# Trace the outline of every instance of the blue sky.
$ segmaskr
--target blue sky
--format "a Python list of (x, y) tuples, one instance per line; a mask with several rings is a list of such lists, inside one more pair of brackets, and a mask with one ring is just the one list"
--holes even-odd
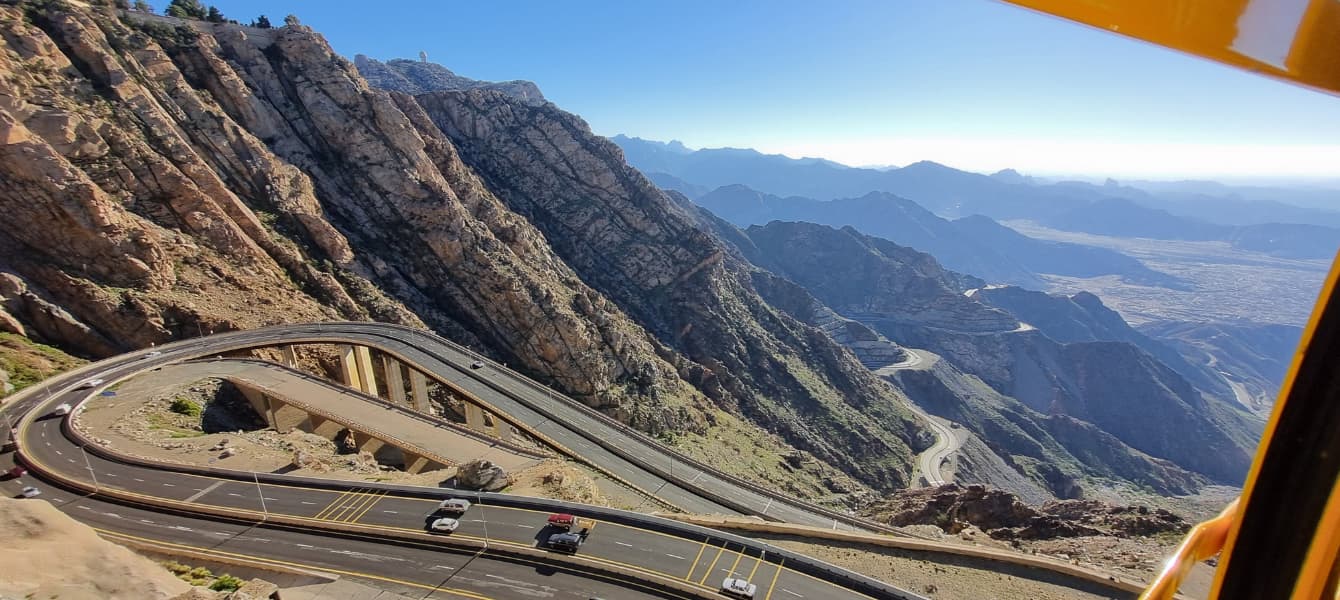
[(221, 0), (215, 3), (229, 17), (244, 21), (264, 12), (277, 24), (289, 12), (323, 33), (340, 54), (416, 58), (420, 50), (459, 74), (480, 79), (528, 79), (536, 82), (551, 101), (584, 117), (599, 135), (622, 133), (653, 139), (678, 139), (692, 147), (749, 147), (796, 156), (821, 156), (850, 164), (904, 164), (925, 158), (980, 172), (1011, 166), (1034, 174), (1073, 174), (1156, 177), (1273, 176), (1340, 178), (1340, 98), (1313, 92), (990, 0), (845, 0), (820, 9), (814, 1), (760, 0), (648, 2), (540, 1), (305, 2), (294, 0)]

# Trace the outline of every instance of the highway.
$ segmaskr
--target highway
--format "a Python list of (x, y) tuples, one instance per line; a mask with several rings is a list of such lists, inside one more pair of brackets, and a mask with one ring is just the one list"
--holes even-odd
[[(51, 485), (41, 485), (45, 498), (76, 518), (101, 529), (108, 537), (132, 536), (322, 569), (419, 590), (435, 590), (429, 596), (504, 598), (566, 597), (663, 598), (685, 597), (681, 593), (654, 590), (630, 581), (609, 581), (607, 576), (486, 553), (480, 556), (431, 544), (335, 535), (281, 526), (202, 519), (199, 514), (178, 514), (76, 496)], [(26, 463), (95, 485), (102, 491), (118, 490), (147, 498), (184, 502), (199, 510), (229, 509), (249, 511), (256, 522), (276, 515), (302, 519), (315, 524), (350, 524), (396, 534), (422, 533), (435, 501), (393, 491), (366, 488), (326, 489), (203, 476), (128, 464), (81, 450), (62, 428), (62, 417), (44, 417), (17, 431)], [(602, 565), (676, 579), (710, 592), (729, 574), (746, 577), (759, 585), (758, 598), (865, 598), (870, 597), (788, 568), (778, 555), (717, 539), (695, 539), (612, 522), (600, 522), (579, 554)], [(510, 507), (475, 505), (463, 516), (461, 528), (451, 536), (464, 540), (487, 541), (490, 548), (531, 548), (548, 534), (544, 513)], [(97, 373), (109, 382), (134, 371), (144, 371), (160, 363), (267, 341), (276, 332), (264, 331), (215, 336), (162, 347), (163, 354), (150, 359), (114, 359)], [(68, 385), (23, 403), (35, 405), (34, 418), (61, 402), (78, 403), (91, 391), (71, 391)], [(434, 358), (406, 343), (403, 357), (428, 360)], [(321, 335), (323, 325), (300, 335)], [(7, 415), (26, 407), (6, 406)], [(473, 378), (460, 378), (461, 386)]]
[[(351, 343), (369, 346), (394, 355), (406, 363), (469, 394), (516, 424), (535, 430), (597, 467), (685, 512), (704, 514), (754, 514), (792, 523), (849, 530), (858, 529), (849, 522), (851, 518), (800, 502), (788, 496), (727, 479), (686, 459), (645, 436), (455, 344), (423, 331), (373, 323), (342, 322), (269, 327), (197, 338), (160, 347), (164, 353), (149, 362), (210, 356), (232, 350), (289, 343)], [(479, 359), (486, 363), (483, 369), (472, 369), (468, 366)]]

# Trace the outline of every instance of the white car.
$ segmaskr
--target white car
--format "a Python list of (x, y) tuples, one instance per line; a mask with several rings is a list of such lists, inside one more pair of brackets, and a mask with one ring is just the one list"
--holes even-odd
[(89, 389), (104, 383), (104, 379), (98, 378), (92, 378), (94, 379), (89, 379), (82, 382), (75, 388), (76, 390)]
[(147, 353), (142, 356), (143, 359), (151, 359), (161, 355), (163, 353), (160, 351), (155, 351), (151, 351)]
[(21, 495), (24, 498), (33, 498), (37, 496), (41, 495), (41, 491), (37, 488), (32, 486), (27, 486), (22, 488)]
[(483, 368), (486, 365), (481, 361), (475, 361), (471, 363), (470, 368), (475, 370)]
[(71, 412), (72, 408), (71, 404), (66, 403), (62, 403), (54, 409), (53, 414), (57, 416), (63, 416), (67, 415)]
[(721, 587), (721, 593), (734, 597), (748, 599), (753, 599), (757, 590), (757, 586), (744, 579), (731, 577), (724, 580)]
[(465, 513), (470, 508), (471, 504), (468, 500), (453, 498), (441, 501), (437, 510), (441, 512), (449, 512), (459, 514)]
[(444, 518), (435, 519), (430, 526), (431, 531), (437, 532), (450, 533), (455, 531), (459, 525), (459, 521), (452, 518)]

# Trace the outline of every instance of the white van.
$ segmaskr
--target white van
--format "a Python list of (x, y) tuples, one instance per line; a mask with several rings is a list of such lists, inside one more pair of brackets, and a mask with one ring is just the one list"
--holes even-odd
[(451, 498), (442, 501), (439, 505), (437, 510), (443, 512), (447, 512), (460, 514), (466, 512), (472, 504), (468, 501), (463, 499)]
[(62, 403), (54, 409), (53, 414), (57, 416), (63, 416), (67, 415), (71, 412), (72, 408), (71, 404), (66, 403)]

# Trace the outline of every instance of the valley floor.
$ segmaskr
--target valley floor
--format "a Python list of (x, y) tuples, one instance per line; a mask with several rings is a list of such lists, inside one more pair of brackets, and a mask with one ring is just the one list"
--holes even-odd
[(1301, 325), (1307, 321), (1329, 267), (1328, 261), (1278, 258), (1259, 253), (1236, 250), (1224, 242), (1201, 242), (1114, 237), (1054, 230), (1025, 221), (1008, 221), (1007, 225), (1026, 235), (1041, 239), (1078, 243), (1113, 249), (1137, 258), (1151, 268), (1189, 281), (1195, 289), (1181, 290), (1128, 284), (1116, 276), (1085, 278), (1044, 275), (1051, 285), (1049, 292), (1072, 294), (1083, 290), (1095, 293), (1133, 325), (1160, 320), (1191, 321), (1245, 321)]

